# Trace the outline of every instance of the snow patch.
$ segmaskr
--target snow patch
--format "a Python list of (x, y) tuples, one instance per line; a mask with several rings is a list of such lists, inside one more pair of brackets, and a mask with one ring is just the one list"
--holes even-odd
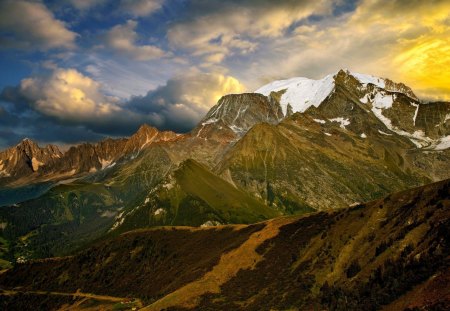
[(327, 122), (325, 120), (319, 119), (313, 119), (314, 121), (321, 124), (325, 124)]
[(449, 120), (450, 120), (450, 114), (447, 114), (444, 120), (444, 123)]
[(416, 124), (416, 119), (418, 114), (419, 106), (420, 105), (416, 104), (411, 103), (412, 105), (416, 107), (416, 108), (413, 118), (413, 123), (415, 127)]
[(384, 109), (391, 108), (393, 103), (395, 99), (395, 95), (386, 95), (386, 93), (382, 91), (376, 93), (372, 103), (373, 107), (375, 107), (379, 109)]
[(332, 136), (332, 134), (325, 132), (324, 134), (328, 136)]
[(168, 190), (170, 190), (174, 187), (175, 183), (173, 181), (169, 181), (171, 182), (166, 183), (163, 185), (161, 186), (164, 188)]
[(351, 72), (349, 72), (349, 74), (356, 78), (361, 83), (366, 86), (366, 85), (370, 83), (376, 85), (376, 86), (381, 88), (385, 88), (385, 83), (384, 79), (370, 75), (363, 74)]
[(377, 118), (390, 130), (393, 130), (394, 128), (392, 125), (392, 124), (391, 120), (386, 117), (382, 114), (382, 109), (374, 106), (373, 108), (372, 106), (372, 111)]
[(433, 145), (432, 149), (437, 150), (444, 150), (450, 148), (450, 135), (449, 135), (440, 139), (438, 143), (434, 146)]
[(215, 123), (219, 121), (219, 119), (217, 118), (213, 118), (209, 119), (202, 123), (202, 126), (206, 126), (204, 125)]
[(341, 117), (336, 118), (330, 119), (328, 120), (332, 122), (336, 122), (340, 123), (340, 127), (344, 129), (346, 129), (346, 125), (347, 127), (350, 123), (349, 119), (347, 118), (345, 119)]
[(117, 229), (120, 225), (122, 225), (125, 219), (126, 218), (121, 216), (124, 216), (124, 211), (123, 211), (116, 216), (116, 221), (111, 228), (110, 231)]
[(233, 124), (234, 125), (231, 125), (229, 126), (232, 131), (237, 134), (240, 134), (246, 131), (240, 127), (237, 126)]
[(330, 94), (333, 90), (335, 85), (333, 76), (335, 74), (331, 74), (319, 80), (316, 80), (300, 77), (283, 80), (275, 81), (264, 86), (256, 90), (255, 93), (259, 93), (269, 97), (271, 92), (278, 92), (283, 90), (287, 90), (281, 95), (280, 103), (283, 113), (286, 117), (287, 112), (287, 108), (289, 104), (291, 105), (293, 112), (303, 112), (312, 106), (318, 107)]
[(115, 216), (116, 214), (116, 212), (115, 211), (111, 211), (107, 210), (103, 212), (100, 216), (100, 217), (107, 218), (111, 218)]
[(393, 134), (389, 134), (380, 130), (378, 130), (379, 133), (383, 135), (390, 136), (394, 135)]
[(364, 133), (363, 133), (359, 136), (362, 138), (367, 138), (367, 135)]

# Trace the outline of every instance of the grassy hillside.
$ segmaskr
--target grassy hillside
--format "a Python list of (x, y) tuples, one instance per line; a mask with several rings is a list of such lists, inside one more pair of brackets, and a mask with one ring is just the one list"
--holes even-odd
[(205, 166), (190, 159), (185, 161), (159, 186), (143, 194), (140, 202), (137, 206), (125, 211), (121, 218), (117, 220), (121, 224), (117, 230), (121, 232), (136, 228), (151, 226), (174, 225), (194, 226), (218, 224), (231, 224), (252, 223), (279, 216), (280, 213), (268, 207), (261, 201), (244, 192), (213, 173)]
[[(139, 299), (147, 310), (320, 310), (377, 310), (383, 308), (390, 310), (402, 310), (417, 308), (427, 310), (445, 310), (450, 308), (448, 289), (450, 262), (450, 238), (448, 231), (450, 224), (450, 180), (394, 194), (382, 199), (339, 210), (278, 218), (257, 224), (208, 228), (170, 227), (133, 231), (96, 245), (76, 256), (35, 261), (18, 265), (0, 275), (0, 284), (4, 295), (32, 295), (28, 303), (36, 303), (35, 291), (49, 291), (42, 299), (56, 299), (54, 292), (74, 293), (78, 292), (117, 297), (131, 297)], [(1, 299), (4, 308), (13, 308), (15, 299)], [(26, 304), (26, 300), (21, 300), (21, 305)]]

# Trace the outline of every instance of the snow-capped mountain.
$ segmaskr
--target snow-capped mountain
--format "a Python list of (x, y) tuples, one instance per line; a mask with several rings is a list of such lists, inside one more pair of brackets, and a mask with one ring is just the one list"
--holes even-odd
[(225, 141), (235, 141), (239, 139), (254, 125), (262, 122), (276, 124), (295, 113), (318, 114), (315, 118), (321, 122), (338, 122), (343, 126), (348, 126), (360, 135), (365, 136), (364, 128), (370, 125), (386, 135), (399, 135), (407, 138), (419, 148), (430, 150), (443, 150), (450, 147), (450, 105), (444, 102), (425, 103), (421, 102), (410, 88), (402, 83), (396, 83), (389, 79), (351, 72), (347, 70), (341, 70), (318, 80), (299, 77), (271, 82), (252, 93), (225, 95), (209, 112), (193, 131), (193, 135), (205, 139), (213, 139)]
[(302, 77), (297, 77), (285, 80), (278, 80), (265, 85), (255, 91), (255, 93), (259, 93), (268, 96), (273, 92), (281, 92), (280, 103), (284, 115), (286, 116), (290, 107), (293, 112), (303, 112), (312, 106), (318, 107), (335, 89), (336, 85), (336, 78), (341, 72), (356, 79), (360, 84), (360, 89), (368, 94), (362, 100), (367, 101), (372, 93), (376, 96), (374, 102), (385, 107), (392, 105), (392, 95), (382, 94), (381, 90), (402, 93), (417, 101), (418, 99), (410, 88), (400, 83), (396, 83), (388, 79), (381, 78), (370, 75), (355, 73), (345, 70), (340, 71), (329, 75), (321, 79), (315, 80)]
[[(298, 112), (303, 113), (312, 107), (318, 107), (326, 101), (335, 92), (337, 87), (342, 86), (356, 97), (351, 99), (365, 105), (365, 109), (370, 111), (385, 125), (388, 135), (395, 133), (409, 138), (418, 148), (442, 150), (450, 147), (449, 127), (450, 113), (449, 105), (440, 103), (421, 103), (412, 90), (402, 83), (396, 83), (390, 80), (369, 75), (351, 72), (347, 70), (341, 70), (336, 73), (328, 75), (322, 79), (316, 80), (300, 77), (272, 82), (254, 91), (269, 97), (277, 93), (280, 99), (279, 103), (285, 116)], [(335, 119), (344, 118), (341, 116), (336, 116)]]

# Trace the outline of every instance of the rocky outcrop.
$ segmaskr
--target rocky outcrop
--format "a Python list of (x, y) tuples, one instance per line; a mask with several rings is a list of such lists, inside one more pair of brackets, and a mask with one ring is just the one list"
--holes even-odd
[(274, 96), (267, 97), (260, 94), (252, 93), (246, 93), (242, 94), (232, 94), (223, 96), (215, 106), (213, 106), (205, 117), (193, 131), (193, 135), (204, 138), (223, 139), (239, 138), (249, 130), (255, 124), (263, 122), (274, 124), (278, 123), (283, 117), (280, 105)]

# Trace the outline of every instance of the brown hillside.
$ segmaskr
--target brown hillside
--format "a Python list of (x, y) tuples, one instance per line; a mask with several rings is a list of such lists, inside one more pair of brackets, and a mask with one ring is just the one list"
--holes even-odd
[[(109, 241), (103, 242), (73, 257), (35, 261), (19, 265), (0, 275), (0, 285), (2, 289), (21, 293), (20, 306), (30, 297), (29, 304), (56, 299), (52, 292), (74, 293), (78, 292), (119, 297), (132, 297), (140, 299), (147, 310), (179, 310), (184, 309), (209, 310), (376, 310), (385, 308), (389, 310), (406, 310), (416, 308), (423, 310), (449, 310), (450, 300), (444, 289), (449, 288), (450, 238), (448, 231), (450, 224), (450, 179), (426, 186), (394, 194), (383, 199), (345, 209), (293, 217), (286, 217), (248, 226), (231, 226), (203, 229), (172, 227), (129, 232)], [(14, 309), (18, 299), (0, 299), (3, 309)], [(55, 310), (68, 302), (60, 298), (61, 302), (52, 304)], [(49, 291), (48, 295), (28, 295), (37, 291)]]

